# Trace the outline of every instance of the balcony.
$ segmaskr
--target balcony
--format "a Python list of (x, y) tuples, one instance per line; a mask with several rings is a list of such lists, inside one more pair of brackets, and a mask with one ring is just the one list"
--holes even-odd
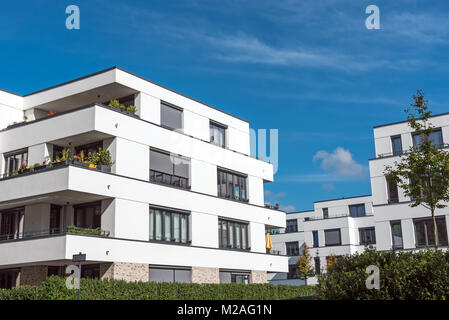
[(105, 237), (109, 237), (110, 233), (109, 231), (102, 230), (99, 228), (92, 229), (90, 228), (84, 228), (73, 226), (69, 226), (64, 229), (57, 228), (41, 230), (37, 231), (17, 232), (6, 234), (0, 234), (0, 243), (11, 241), (31, 239), (37, 238), (57, 236), (69, 234), (85, 235), (89, 235)]

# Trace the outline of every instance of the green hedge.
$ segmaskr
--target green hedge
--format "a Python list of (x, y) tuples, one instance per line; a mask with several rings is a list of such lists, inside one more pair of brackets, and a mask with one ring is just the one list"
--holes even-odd
[[(378, 252), (370, 250), (363, 253), (340, 257), (337, 262), (331, 266), (326, 274), (319, 276), (319, 284), (317, 288), (317, 297), (323, 299), (440, 299), (449, 299), (449, 251), (427, 249), (419, 252), (399, 251)], [(380, 271), (380, 290), (366, 288), (366, 280), (369, 275), (365, 272), (368, 265), (376, 265)]]
[[(206, 284), (172, 283), (141, 282), (129, 283), (123, 281), (113, 280), (81, 279), (81, 299), (92, 300), (251, 300), (265, 300), (288, 299), (315, 294), (314, 287), (304, 286), (294, 286), (263, 284)], [(66, 289), (65, 279), (54, 276), (51, 276), (39, 286), (23, 286), (7, 290), (0, 290), (0, 300), (73, 300), (77, 298), (77, 291)]]

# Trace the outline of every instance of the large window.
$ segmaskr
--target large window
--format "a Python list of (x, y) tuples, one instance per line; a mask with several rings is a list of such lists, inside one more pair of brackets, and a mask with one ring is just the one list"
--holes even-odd
[(295, 232), (299, 231), (298, 230), (298, 226), (297, 219), (288, 219), (290, 220), (286, 220), (286, 233)]
[(59, 232), (61, 231), (61, 206), (57, 205), (51, 205), (50, 214), (50, 234), (60, 233)]
[(12, 153), (6, 154), (5, 155), (5, 172), (6, 176), (9, 176), (13, 174), (18, 172), (18, 170), (22, 164), (28, 165), (28, 152), (26, 148), (25, 150), (17, 151)]
[(236, 271), (232, 270), (228, 271), (223, 271), (221, 269), (219, 273), (220, 283), (232, 283), (249, 284), (250, 282), (250, 272), (244, 271)]
[(101, 227), (101, 202), (94, 202), (96, 203), (91, 203), (79, 205), (74, 206), (74, 220), (75, 226), (82, 228), (96, 229)]
[[(416, 246), (431, 246), (435, 245), (435, 241), (434, 226), (432, 218), (424, 218), (422, 219), (414, 219), (416, 242)], [(439, 246), (444, 246), (448, 245), (446, 225), (445, 217), (436, 217), (437, 233), (437, 242)]]
[(20, 230), (20, 222), (23, 218), (24, 214), (24, 207), (9, 209), (1, 212), (0, 229), (0, 240), (16, 239), (22, 236)]
[(331, 230), (326, 230), (324, 231), (325, 235), (325, 246), (334, 246), (341, 245), (341, 236), (340, 229), (329, 229)]
[(150, 152), (150, 181), (171, 185), (186, 189), (190, 187), (190, 183), (189, 179), (190, 173), (190, 159), (184, 157), (173, 155), (167, 152), (151, 149)]
[(149, 282), (166, 282), (191, 283), (191, 270), (188, 268), (174, 268), (156, 267), (150, 266), (149, 271)]
[(314, 257), (315, 273), (316, 275), (320, 275), (321, 273), (321, 264), (320, 257)]
[(403, 248), (403, 240), (402, 233), (401, 222), (399, 221), (392, 221), (391, 224), (392, 239), (393, 249), (398, 249)]
[(359, 231), (359, 236), (360, 244), (363, 245), (376, 244), (375, 229), (374, 227), (370, 227), (368, 228), (360, 228)]
[(247, 201), (247, 176), (239, 174), (230, 172), (222, 169), (218, 169), (217, 174), (218, 192), (218, 196), (224, 198), (228, 198), (241, 201)]
[(222, 219), (219, 219), (218, 223), (219, 245), (220, 248), (227, 248), (236, 249), (249, 250), (248, 237), (248, 223)]
[(358, 204), (354, 205), (350, 205), (349, 208), (350, 216), (353, 217), (362, 217), (366, 215), (365, 209), (365, 205), (363, 204)]
[(150, 207), (149, 216), (149, 230), (150, 240), (162, 241), (180, 243), (190, 243), (189, 232), (189, 213), (175, 210), (157, 207)]
[(212, 121), (210, 121), (210, 142), (216, 145), (221, 147), (225, 147), (225, 138), (226, 126)]
[(395, 136), (391, 137), (392, 148), (392, 152), (394, 156), (399, 155), (400, 155), (403, 153), (402, 149), (402, 145), (401, 136), (399, 135), (400, 136)]
[[(443, 146), (443, 140), (442, 133), (441, 129), (436, 129), (432, 132), (431, 132), (428, 138), (436, 148), (437, 146), (438, 148)], [(418, 147), (422, 144), (424, 137), (418, 133), (413, 133), (412, 135), (413, 139), (413, 143), (414, 147)]]
[(314, 230), (316, 231), (312, 231), (313, 237), (313, 247), (319, 247), (319, 240), (318, 231)]
[(399, 198), (398, 187), (396, 182), (388, 178), (387, 177), (387, 182), (388, 198), (388, 202), (391, 203), (397, 203), (399, 202)]
[(293, 241), (295, 242), (286, 242), (286, 254), (289, 256), (299, 256), (299, 242), (297, 241)]
[(183, 112), (181, 108), (174, 106), (164, 102), (162, 102), (161, 105), (161, 125), (164, 127), (175, 130), (182, 129), (183, 127), (182, 114)]
[(0, 289), (10, 289), (14, 287), (16, 287), (18, 278), (20, 273), (20, 269), (3, 269), (5, 270), (0, 270)]

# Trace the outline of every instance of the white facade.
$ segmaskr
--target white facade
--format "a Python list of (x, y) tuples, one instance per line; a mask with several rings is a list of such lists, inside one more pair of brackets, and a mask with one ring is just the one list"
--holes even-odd
[[(0, 182), (0, 216), (1, 230), (4, 236), (0, 244), (0, 270), (22, 269), (26, 266), (60, 266), (69, 264), (73, 254), (80, 252), (87, 253), (88, 264), (123, 263), (170, 269), (180, 267), (190, 271), (192, 282), (217, 282), (215, 273), (226, 272), (250, 276), (251, 281), (256, 282), (267, 272), (285, 272), (287, 268), (287, 256), (265, 254), (265, 228), (285, 228), (285, 213), (264, 207), (263, 196), (264, 183), (273, 181), (273, 165), (250, 156), (249, 124), (245, 121), (144, 79), (119, 68), (115, 67), (61, 85), (23, 96), (0, 91), (0, 172), (4, 175)], [(58, 148), (70, 148), (71, 152), (89, 147), (93, 142), (109, 151), (114, 162), (109, 172), (83, 167), (76, 163), (18, 174), (11, 170), (11, 159), (26, 153), (28, 166), (54, 158)], [(67, 227), (91, 219), (89, 203), (97, 203), (101, 212), (101, 230), (109, 232), (109, 237), (80, 235), (67, 232)], [(132, 116), (101, 104), (122, 97), (132, 97), (132, 104), (137, 107), (137, 116)], [(240, 238), (233, 238), (234, 248), (225, 247), (219, 240), (219, 220), (229, 221)], [(151, 158), (149, 149), (169, 155), (175, 172), (164, 175), (153, 167), (167, 164)], [(225, 128), (224, 145), (219, 147), (210, 141), (210, 123), (218, 123)], [(163, 117), (169, 117), (161, 110), (163, 103), (181, 117), (181, 128), (168, 128)], [(225, 195), (219, 194), (218, 170), (237, 178), (240, 184), (229, 185)], [(150, 224), (150, 206), (155, 210), (167, 211), (167, 220), (159, 227), (159, 211), (155, 211)], [(238, 199), (230, 199), (225, 196), (236, 192), (241, 194)], [(56, 221), (59, 228), (57, 234), (49, 234)], [(187, 162), (179, 164), (174, 156), (181, 156)], [(181, 178), (188, 182), (181, 186)], [(160, 231), (165, 239), (158, 239)], [(150, 168), (155, 177), (150, 179)], [(178, 177), (177, 169), (184, 171)]]
[[(376, 158), (369, 160), (372, 195), (350, 198), (316, 202), (313, 211), (287, 214), (287, 228), (291, 219), (297, 219), (298, 231), (293, 233), (290, 228), (280, 230), (280, 234), (273, 235), (272, 240), (275, 244), (275, 248), (290, 256), (288, 264), (293, 266), (299, 256), (290, 254), (286, 251), (289, 243), (298, 243), (299, 249), (298, 254), (302, 254), (302, 247), (305, 242), (310, 248), (310, 253), (313, 258), (319, 257), (320, 271), (325, 273), (326, 267), (326, 257), (333, 254), (337, 256), (363, 251), (368, 247), (361, 238), (362, 232), (372, 234), (372, 227), (375, 233), (375, 244), (370, 242), (369, 246), (377, 250), (390, 250), (395, 249), (414, 250), (433, 245), (433, 237), (432, 232), (427, 232), (427, 224), (431, 218), (429, 210), (421, 206), (414, 208), (410, 207), (411, 199), (407, 198), (401, 189), (389, 185), (384, 174), (385, 167), (399, 160), (400, 155), (413, 146), (413, 131), (406, 121), (374, 127), (375, 150)], [(449, 114), (441, 114), (431, 118), (432, 125), (436, 127), (434, 139), (446, 149), (449, 142)], [(435, 211), (438, 221), (437, 228), (440, 240), (439, 247), (447, 247), (447, 231), (449, 227), (449, 212), (446, 208)], [(295, 270), (291, 269), (290, 275), (283, 273), (271, 275), (270, 283), (285, 283), (294, 285), (305, 282), (294, 279), (286, 279), (293, 276)], [(326, 245), (325, 230), (339, 229), (341, 236), (340, 245)], [(351, 217), (349, 207), (357, 203), (364, 204), (365, 212), (364, 217)], [(317, 231), (319, 245), (314, 247), (313, 231)], [(323, 218), (323, 208), (328, 208), (328, 218)], [(307, 284), (316, 283), (316, 278), (312, 278)]]

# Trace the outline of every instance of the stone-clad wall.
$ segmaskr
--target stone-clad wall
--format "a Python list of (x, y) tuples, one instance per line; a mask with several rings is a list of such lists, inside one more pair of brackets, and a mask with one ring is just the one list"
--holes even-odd
[(115, 262), (113, 263), (104, 263), (100, 264), (100, 279), (109, 279), (124, 280), (128, 282), (135, 282), (139, 281), (144, 282), (149, 282), (149, 265), (147, 264), (128, 263), (120, 262)]
[(48, 267), (46, 266), (25, 266), (27, 267), (22, 267), (20, 273), (20, 285), (39, 285), (47, 278), (48, 272)]
[(218, 268), (196, 267), (192, 267), (191, 274), (191, 282), (194, 283), (220, 283), (219, 270)]
[(251, 273), (251, 283), (267, 283), (267, 273), (266, 271), (262, 271), (252, 270)]

